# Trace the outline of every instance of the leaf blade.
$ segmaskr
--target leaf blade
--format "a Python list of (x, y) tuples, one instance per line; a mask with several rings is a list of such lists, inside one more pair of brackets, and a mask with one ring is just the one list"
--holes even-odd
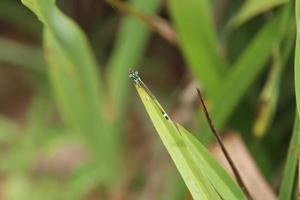
[(292, 199), (293, 194), (294, 195), (295, 191), (293, 191), (294, 187), (297, 190), (294, 185), (296, 184), (297, 178), (296, 173), (297, 169), (299, 152), (300, 138), (300, 132), (299, 117), (296, 115), (294, 123), (294, 126), (291, 139), (290, 142), (287, 159), (284, 171), (284, 173), (280, 188), (279, 196), (279, 200)]
[(296, 0), (295, 13), (296, 11), (296, 24), (297, 29), (296, 34), (296, 42), (295, 59), (295, 67), (294, 65), (295, 71), (295, 85), (296, 99), (298, 114), (299, 117), (300, 115), (300, 23), (300, 4), (299, 0)]
[(205, 174), (207, 174), (209, 179), (215, 187), (218, 192), (222, 197), (226, 197), (226, 199), (246, 199), (242, 191), (235, 182), (212, 156), (206, 148), (190, 133), (183, 127), (179, 125), (180, 132), (183, 133), (185, 140), (189, 145), (188, 146), (193, 155), (197, 158), (198, 162), (199, 167), (203, 165), (202, 170), (205, 170)]
[[(172, 120), (168, 117), (163, 109), (152, 93), (136, 74), (131, 73), (130, 76), (133, 77), (137, 91), (146, 109), (149, 116), (163, 143), (192, 194), (195, 199), (228, 199), (232, 200), (245, 199), (243, 194), (236, 184), (226, 173), (224, 169), (219, 172), (213, 171), (222, 169), (213, 158), (209, 156), (208, 151), (204, 152), (204, 147), (199, 149), (195, 147), (195, 138), (189, 138), (192, 136), (187, 136), (187, 131), (178, 125), (174, 124)], [(226, 185), (230, 183), (230, 186)]]
[(222, 72), (224, 72), (224, 61), (219, 54), (217, 47), (219, 46), (215, 31), (213, 26), (213, 22), (211, 14), (211, 10), (210, 1), (206, 0), (192, 0), (188, 1), (182, 0), (168, 0), (170, 13), (173, 20), (178, 37), (181, 50), (191, 70), (196, 77), (203, 85), (205, 91), (213, 96), (221, 82)]
[(281, 5), (288, 2), (288, 0), (271, 0), (267, 1), (253, 0), (248, 0), (242, 5), (241, 10), (240, 8), (237, 14), (236, 14), (230, 23), (232, 26), (236, 28), (236, 27), (240, 26), (250, 20), (256, 16), (273, 8)]
[(94, 156), (92, 160), (97, 172), (97, 181), (103, 183), (109, 183), (116, 178), (117, 165), (119, 157), (117, 149), (118, 141), (112, 133), (110, 121), (108, 120), (104, 109), (103, 94), (104, 92), (101, 83), (97, 62), (85, 35), (78, 25), (60, 11), (53, 0), (22, 0), (23, 4), (32, 10), (38, 17), (44, 26), (44, 54), (48, 63), (48, 68), (47, 68), (55, 99), (62, 117), (66, 123), (68, 128), (70, 129), (82, 139)]

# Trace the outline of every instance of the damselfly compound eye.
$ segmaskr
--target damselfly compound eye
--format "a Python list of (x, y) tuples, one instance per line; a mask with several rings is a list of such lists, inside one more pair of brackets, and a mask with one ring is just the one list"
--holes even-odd
[(129, 78), (130, 78), (137, 84), (138, 84), (142, 81), (141, 80), (138, 74), (138, 71), (136, 71), (130, 70), (129, 73)]

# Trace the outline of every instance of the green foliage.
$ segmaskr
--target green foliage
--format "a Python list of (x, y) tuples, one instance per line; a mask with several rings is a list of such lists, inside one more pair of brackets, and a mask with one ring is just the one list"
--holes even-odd
[(299, 44), (300, 46), (299, 40), (300, 42), (300, 35), (299, 37), (300, 31), (299, 32), (300, 11), (300, 4), (298, 0), (296, 0), (296, 7), (295, 5), (296, 11), (296, 17), (297, 31), (296, 29), (297, 37), (296, 42), (295, 59), (295, 86), (296, 96), (298, 112), (298, 113), (300, 117), (300, 62), (300, 50)]
[[(74, 131), (80, 133), (86, 141), (99, 161), (99, 169), (100, 177), (111, 178), (111, 169), (116, 167), (115, 165), (117, 157), (114, 153), (115, 151), (113, 140), (113, 135), (109, 130), (108, 124), (103, 109), (104, 104), (103, 99), (103, 89), (100, 84), (98, 66), (85, 36), (79, 27), (67, 17), (55, 6), (54, 1), (43, 1), (35, 0), (33, 1), (23, 1), (23, 3), (35, 12), (44, 25), (44, 36), (45, 54), (48, 64), (49, 77), (52, 85), (56, 100), (60, 108), (62, 116)], [(107, 162), (100, 162), (103, 158)]]
[[(144, 24), (136, 19), (134, 19), (131, 17), (125, 17), (122, 22), (119, 29), (114, 48), (112, 55), (109, 58), (107, 66), (108, 68), (107, 75), (107, 79), (108, 91), (110, 94), (110, 99), (115, 103), (110, 107), (113, 107), (116, 116), (120, 116), (121, 120), (124, 112), (125, 114), (126, 100), (129, 92), (128, 81), (128, 77), (123, 75), (128, 73), (129, 68), (135, 68), (143, 54), (150, 35), (149, 28)], [(132, 7), (137, 9), (142, 12), (148, 14), (154, 14), (154, 12), (158, 10), (160, 4), (160, 0), (146, 0), (142, 1), (138, 0), (132, 0), (131, 3)]]
[[(250, 86), (257, 78), (260, 73), (263, 69), (270, 56), (272, 55), (272, 51), (274, 43), (280, 42), (283, 37), (285, 30), (290, 18), (289, 13), (290, 7), (286, 6), (270, 21), (264, 26), (250, 42), (245, 49), (237, 59), (234, 64), (233, 68), (229, 69), (228, 76), (222, 85), (218, 94), (215, 100), (215, 104), (214, 108), (212, 112), (213, 117), (217, 126), (220, 127), (228, 118), (230, 114), (245, 94), (247, 90)], [(230, 95), (227, 93), (230, 92)]]
[(276, 109), (277, 109), (280, 90), (280, 85), (282, 77), (281, 78), (282, 72), (287, 65), (286, 63), (292, 49), (294, 41), (294, 26), (292, 23), (290, 30), (289, 30), (285, 39), (281, 41), (284, 45), (281, 49), (279, 45), (274, 45), (273, 52), (272, 61), (272, 65), (265, 85), (261, 93), (260, 100), (260, 105), (258, 109), (258, 116), (253, 126), (253, 133), (258, 137), (262, 137), (266, 134), (268, 129), (274, 118)]
[(293, 196), (297, 196), (297, 175), (296, 177), (297, 172), (299, 153), (300, 138), (299, 136), (300, 132), (299, 123), (299, 118), (296, 114), (292, 136), (290, 143), (289, 149), (284, 171), (283, 180), (282, 179), (279, 195), (279, 200), (292, 199), (293, 199)]
[[(143, 14), (137, 18), (129, 16), (103, 1), (89, 0), (85, 1), (21, 0), (30, 10), (26, 9), (18, 0), (2, 0), (0, 4), (0, 18), (2, 30), (0, 38), (0, 110), (12, 109), (19, 112), (11, 98), (20, 99), (28, 109), (21, 117), (21, 122), (0, 115), (0, 173), (6, 199), (83, 199), (88, 198), (110, 199), (123, 195), (128, 198), (156, 190), (155, 199), (186, 199), (188, 195), (184, 184), (174, 170), (156, 168), (156, 160), (152, 160), (153, 151), (160, 154), (160, 146), (144, 135), (149, 130), (137, 113), (138, 107), (128, 108), (130, 90), (127, 70), (141, 65), (140, 69), (148, 81), (155, 80), (154, 88), (166, 99), (172, 99), (170, 95), (179, 84), (179, 92), (183, 82), (196, 80), (203, 90), (214, 122), (217, 127), (238, 130), (241, 134), (263, 174), (270, 182), (278, 178), (281, 173), (280, 167), (284, 159), (293, 116), (295, 92), (299, 110), (299, 33), (295, 29), (293, 3), (288, 0), (249, 1), (170, 0), (163, 4), (158, 0), (129, 0), (128, 5)], [(201, 143), (183, 127), (162, 117), (160, 105), (143, 91), (139, 90), (161, 138), (189, 188), (195, 198), (218, 199), (245, 199), (240, 189), (208, 152), (204, 145), (213, 138), (205, 120), (196, 118), (190, 111), (192, 129), (196, 126), (193, 122), (200, 121), (200, 130), (194, 130)], [(74, 142), (83, 146), (87, 159), (67, 173), (59, 174), (38, 169), (40, 163)], [(298, 135), (296, 120), (279, 195), (281, 200), (296, 198), (296, 178)], [(160, 17), (174, 25), (174, 35), (178, 36), (177, 46), (171, 46), (156, 33), (151, 35), (151, 28), (141, 20), (145, 14), (152, 23), (158, 23), (156, 13), (161, 9)], [(147, 170), (153, 170), (153, 166), (145, 167), (135, 156), (136, 152), (154, 165), (154, 170), (168, 171), (168, 176), (152, 178), (161, 183), (153, 186)], [(16, 90), (18, 83), (12, 82), (6, 74), (20, 77), (30, 84), (30, 92)], [(254, 117), (260, 93), (264, 108), (261, 117)], [(263, 133), (260, 137), (253, 137), (251, 129), (255, 122)], [(295, 57), (292, 51), (296, 31), (297, 36)], [(296, 18), (299, 22), (299, 4), (296, 0)], [(291, 69), (291, 61), (295, 58), (295, 73)], [(292, 73), (295, 79), (295, 90), (291, 86)], [(144, 182), (135, 183), (135, 177), (142, 177)], [(179, 48), (186, 66), (181, 61), (177, 47)], [(22, 97), (14, 96), (19, 93), (26, 94), (25, 101)], [(42, 35), (44, 52), (39, 46)], [(32, 99), (30, 106), (26, 105), (27, 99)], [(91, 50), (88, 37), (95, 48)], [(164, 24), (157, 24), (160, 28), (164, 31)]]
[[(124, 99), (127, 95), (128, 91), (128, 83), (127, 76), (123, 77), (124, 69), (126, 74), (129, 67), (136, 64), (141, 56), (144, 47), (149, 36), (149, 30), (140, 22), (135, 19), (124, 18), (116, 43), (116, 47), (108, 64), (109, 68), (107, 74), (109, 86), (107, 93), (102, 85), (101, 76), (98, 70), (99, 69), (86, 37), (80, 28), (71, 20), (66, 16), (55, 6), (54, 1), (25, 1), (22, 2), (31, 9), (38, 17), (44, 26), (44, 52), (48, 65), (48, 73), (53, 92), (60, 111), (65, 121), (70, 129), (86, 141), (86, 145), (92, 150), (95, 162), (77, 171), (70, 181), (70, 186), (73, 191), (69, 194), (74, 198), (93, 187), (99, 182), (110, 182), (116, 178), (117, 174), (119, 158), (119, 140), (121, 127), (115, 126), (115, 123), (121, 123), (124, 115), (126, 105)], [(137, 6), (137, 8), (147, 12), (152, 13), (158, 8), (159, 1), (133, 1), (133, 6)]]
[(201, 81), (205, 90), (208, 94), (216, 94), (216, 91), (221, 83), (221, 73), (225, 65), (218, 51), (218, 42), (212, 21), (210, 1), (206, 0), (202, 1), (196, 0), (191, 1), (177, 0), (169, 0), (170, 13), (175, 25), (176, 31), (178, 34), (180, 46), (188, 64), (196, 78)]
[(267, 1), (253, 0), (247, 0), (242, 6), (239, 10), (237, 14), (232, 18), (231, 25), (235, 27), (239, 26), (243, 24), (252, 18), (271, 9), (275, 7), (283, 4), (288, 2), (288, 0), (271, 0)]
[(168, 151), (191, 193), (194, 199), (246, 199), (240, 189), (232, 179), (218, 163), (214, 159), (197, 139), (181, 126), (173, 123), (170, 119), (166, 119), (164, 115), (165, 112), (153, 95), (137, 83), (135, 86), (152, 121), (161, 139)]

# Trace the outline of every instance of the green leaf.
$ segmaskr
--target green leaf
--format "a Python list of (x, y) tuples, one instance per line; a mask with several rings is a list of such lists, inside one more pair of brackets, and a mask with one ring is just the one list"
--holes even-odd
[(168, 117), (163, 109), (155, 98), (142, 82), (135, 84), (137, 90), (148, 113), (162, 141), (169, 153), (190, 191), (194, 199), (246, 199), (240, 189), (232, 179), (225, 171), (200, 143), (189, 133), (185, 129), (179, 125), (175, 125)]
[(93, 153), (96, 162), (97, 170), (102, 176), (102, 180), (110, 179), (114, 177), (111, 173), (116, 174), (117, 160), (116, 142), (110, 128), (104, 112), (104, 106), (102, 94), (103, 90), (101, 86), (100, 75), (96, 61), (86, 37), (81, 29), (69, 18), (60, 11), (55, 5), (53, 0), (23, 0), (22, 2), (32, 10), (37, 15), (44, 25), (44, 53), (49, 66), (48, 71), (49, 76), (55, 98), (62, 116), (74, 133), (79, 133)]
[(192, 194), (195, 199), (220, 199), (220, 198), (211, 185), (208, 180), (202, 172), (198, 171), (194, 161), (189, 153), (183, 140), (175, 126), (171, 121), (167, 121), (159, 110), (157, 103), (153, 101), (149, 95), (141, 87), (137, 86), (137, 90), (153, 123), (161, 138), (163, 142), (185, 182)]
[[(246, 91), (246, 90), (259, 74), (264, 67), (267, 61), (272, 53), (273, 45), (282, 39), (289, 17), (289, 10), (287, 8), (283, 10), (259, 31), (258, 35), (253, 39), (240, 56), (235, 63), (233, 67), (229, 72), (224, 84), (220, 92), (220, 97), (216, 99), (219, 101), (215, 104), (224, 108), (222, 109), (229, 109), (225, 113), (229, 113), (233, 110), (229, 110), (240, 99)], [(228, 105), (224, 106), (224, 99), (231, 104), (230, 106)], [(235, 91), (229, 94), (228, 96), (228, 91)], [(246, 74), (248, 76), (242, 76)]]
[(295, 193), (294, 189), (298, 190), (296, 186), (295, 188), (295, 185), (297, 181), (296, 171), (297, 171), (299, 151), (300, 139), (300, 131), (299, 118), (296, 114), (294, 125), (294, 127), (290, 143), (286, 164), (284, 171), (283, 179), (281, 183), (280, 191), (279, 196), (279, 200), (281, 200), (292, 199), (292, 198)]
[(212, 184), (221, 196), (225, 198), (226, 197), (229, 199), (246, 199), (240, 188), (237, 185), (235, 181), (231, 178), (220, 164), (216, 161), (205, 147), (190, 133), (186, 129), (179, 125), (178, 124), (180, 132), (184, 136), (186, 143), (195, 159), (198, 163), (199, 169), (206, 172), (205, 173)]
[(274, 46), (273, 61), (268, 77), (268, 78), (262, 91), (260, 95), (260, 104), (257, 110), (257, 116), (253, 126), (253, 132), (255, 136), (259, 138), (265, 135), (266, 131), (274, 116), (277, 104), (279, 92), (280, 75), (282, 70), (285, 65), (282, 62), (281, 54), (279, 52), (279, 48), (277, 44), (275, 48)]
[(218, 43), (212, 20), (210, 1), (208, 0), (170, 0), (169, 2), (168, 0), (170, 13), (175, 26), (176, 31), (178, 35), (180, 47), (191, 70), (196, 77), (203, 85), (203, 87), (208, 94), (215, 94), (216, 88), (220, 85), (222, 72), (224, 72), (224, 61), (218, 53)]
[[(138, 63), (143, 55), (148, 40), (150, 36), (150, 31), (148, 27), (142, 22), (137, 19), (132, 17), (126, 16), (122, 21), (119, 29), (114, 47), (112, 54), (109, 59), (107, 66), (108, 70), (106, 74), (109, 89), (108, 91), (111, 98), (110, 98), (113, 103), (112, 107), (117, 116), (123, 115), (125, 107), (128, 91), (129, 82), (127, 76), (124, 76), (130, 68), (135, 68)], [(159, 0), (130, 0), (130, 6), (146, 14), (150, 15), (155, 13), (158, 9), (161, 1)]]
[(103, 117), (101, 113), (101, 99), (99, 91), (99, 82), (97, 75), (97, 65), (91, 53), (90, 48), (84, 35), (80, 29), (68, 18), (60, 12), (54, 4), (54, 1), (28, 0), (24, 0), (23, 3), (34, 11), (43, 23), (44, 25), (44, 33), (45, 55), (50, 67), (48, 67), (50, 79), (56, 96), (57, 103), (59, 104), (62, 114), (66, 121), (70, 123), (73, 128), (75, 127), (77, 131), (85, 132), (89, 122), (93, 123), (92, 128), (96, 125), (95, 120), (100, 122), (103, 121)]
[[(268, 60), (272, 53), (273, 45), (281, 41), (285, 32), (286, 27), (289, 23), (290, 18), (289, 12), (291, 7), (288, 5), (284, 8), (262, 28), (242, 53), (228, 73), (228, 76), (220, 89), (219, 93), (216, 98), (213, 105), (211, 114), (216, 126), (217, 127), (221, 127), (227, 120), (234, 109), (236, 107), (251, 85), (260, 74), (265, 67)], [(206, 134), (203, 136), (211, 137), (211, 134)], [(205, 133), (209, 132), (208, 128)]]
[(236, 27), (241, 25), (248, 21), (254, 17), (271, 9), (277, 6), (279, 6), (283, 4), (288, 2), (288, 0), (247, 0), (242, 6), (241, 8), (236, 15), (235, 15), (230, 23), (233, 27)]
[(268, 78), (260, 96), (260, 104), (258, 110), (258, 114), (255, 122), (253, 128), (253, 132), (255, 136), (260, 137), (264, 136), (269, 126), (272, 122), (277, 108), (277, 104), (279, 96), (280, 86), (282, 75), (283, 69), (287, 66), (286, 62), (291, 52), (295, 37), (294, 31), (295, 30), (293, 23), (287, 33), (287, 37), (281, 42), (285, 45), (280, 49), (279, 44), (274, 44), (273, 57), (273, 62), (269, 74)]
[(296, 100), (298, 112), (298, 116), (300, 116), (300, 23), (300, 4), (299, 0), (296, 0), (296, 7), (295, 5), (296, 11), (296, 19), (297, 29), (296, 34), (297, 32), (296, 39), (297, 37), (296, 42), (295, 59), (295, 86)]

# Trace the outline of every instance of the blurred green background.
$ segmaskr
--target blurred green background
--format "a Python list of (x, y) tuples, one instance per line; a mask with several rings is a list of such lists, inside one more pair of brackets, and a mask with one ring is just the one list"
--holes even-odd
[(0, 0), (0, 199), (16, 200), (23, 199), (190, 199), (188, 192), (166, 152), (143, 108), (128, 77), (128, 69), (137, 69), (144, 81), (148, 85), (175, 120), (187, 127), (206, 145), (214, 141), (197, 102), (195, 87), (201, 87), (216, 127), (223, 131), (236, 131), (242, 136), (258, 167), (275, 192), (278, 192), (284, 167), (296, 110), (293, 67), (295, 36), (294, 4), (288, 0), (271, 0), (267, 1), (253, 0), (189, 0), (131, 0), (127, 1), (109, 0), (105, 1), (89, 0), (56, 0), (56, 6), (53, 0)]

